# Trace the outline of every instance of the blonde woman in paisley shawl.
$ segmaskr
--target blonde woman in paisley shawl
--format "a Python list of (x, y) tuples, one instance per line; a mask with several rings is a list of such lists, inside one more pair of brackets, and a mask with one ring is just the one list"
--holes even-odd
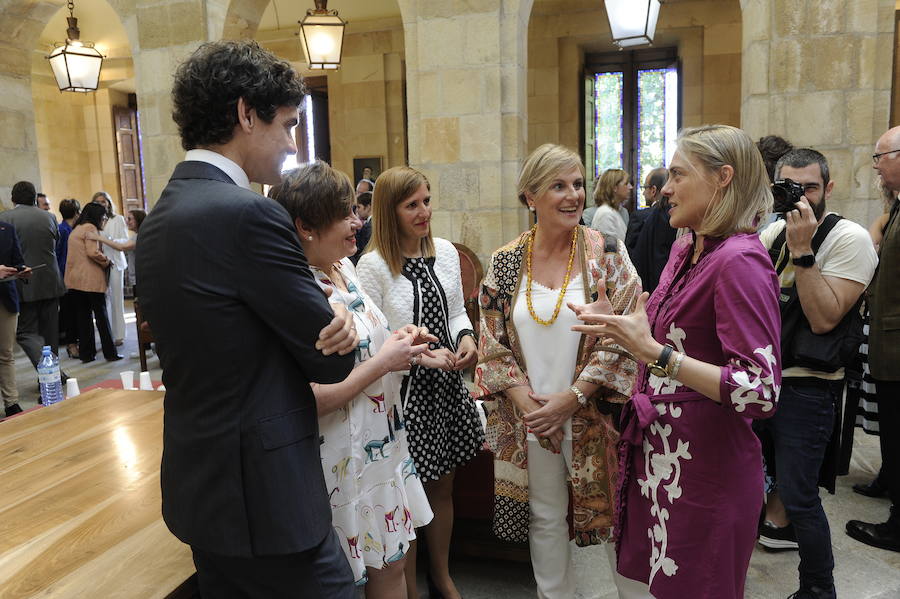
[(568, 484), (573, 492), (575, 538), (579, 546), (598, 544), (611, 539), (617, 458), (614, 450), (618, 437), (609, 414), (630, 395), (636, 368), (636, 362), (610, 350), (601, 352), (596, 340), (570, 331), (578, 322), (566, 303), (590, 303), (602, 295), (610, 312), (623, 315), (632, 309), (640, 292), (639, 280), (622, 241), (605, 242), (603, 235), (579, 224), (584, 203), (584, 168), (579, 156), (565, 147), (547, 144), (536, 149), (526, 160), (518, 181), (519, 200), (537, 216), (537, 226), (493, 253), (480, 293), (481, 321), (476, 385), (488, 411), (488, 441), (495, 455), (495, 503), (494, 532), (502, 539), (521, 542), (528, 539), (539, 598), (553, 599), (575, 597), (575, 584), (567, 526)]
[(751, 427), (751, 420), (773, 416), (780, 388), (780, 321), (777, 280), (770, 259), (755, 230), (771, 207), (772, 198), (762, 158), (747, 134), (731, 126), (711, 125), (681, 132), (662, 194), (669, 199), (671, 227), (688, 227), (693, 233), (677, 239), (653, 296), (642, 295), (634, 312), (626, 316), (581, 314), (587, 324), (575, 329), (618, 343), (640, 361), (634, 392), (623, 413), (620, 472), (616, 523), (618, 574), (644, 584), (643, 591), (626, 597), (666, 599), (741, 599), (755, 539), (763, 486), (760, 444)]

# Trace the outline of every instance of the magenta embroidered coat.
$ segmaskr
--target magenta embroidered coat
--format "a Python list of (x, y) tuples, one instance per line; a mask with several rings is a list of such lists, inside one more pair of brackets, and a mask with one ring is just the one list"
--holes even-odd
[(688, 591), (692, 599), (742, 599), (746, 574), (753, 549), (763, 493), (760, 445), (751, 428), (751, 419), (773, 416), (780, 387), (780, 321), (777, 280), (769, 257), (756, 234), (737, 234), (725, 239), (708, 239), (697, 265), (690, 265), (694, 236), (686, 235), (676, 241), (660, 282), (646, 306), (653, 338), (701, 361), (721, 366), (720, 404), (672, 380), (651, 375), (643, 365), (639, 370), (633, 394), (623, 415), (617, 512), (618, 570), (625, 577), (649, 583), (651, 594), (657, 599), (683, 599)]

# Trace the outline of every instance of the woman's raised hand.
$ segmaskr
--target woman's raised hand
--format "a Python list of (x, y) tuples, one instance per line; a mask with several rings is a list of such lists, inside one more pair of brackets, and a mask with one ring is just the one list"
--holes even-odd
[(427, 327), (421, 327), (411, 324), (407, 324), (400, 328), (397, 332), (403, 332), (413, 337), (413, 344), (415, 345), (423, 343), (436, 343), (440, 340), (432, 334), (430, 334)]
[(402, 329), (390, 336), (378, 351), (374, 359), (380, 361), (384, 369), (388, 372), (404, 371), (409, 370), (410, 366), (429, 354), (427, 342), (423, 343), (416, 343), (417, 337)]
[(652, 337), (645, 308), (649, 294), (645, 291), (638, 299), (634, 311), (626, 315), (619, 315), (592, 313), (586, 310), (576, 311), (577, 318), (586, 324), (572, 326), (571, 330), (600, 338), (603, 344), (616, 343), (638, 359), (644, 362), (653, 362), (663, 347)]
[(579, 305), (570, 302), (566, 304), (576, 315), (580, 319), (581, 314), (613, 314), (613, 309), (606, 294), (606, 290), (605, 279), (599, 279), (597, 283), (598, 297), (595, 301), (589, 304)]

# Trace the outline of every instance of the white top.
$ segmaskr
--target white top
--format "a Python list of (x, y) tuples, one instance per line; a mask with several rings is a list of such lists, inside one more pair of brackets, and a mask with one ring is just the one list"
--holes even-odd
[[(401, 273), (396, 276), (392, 275), (387, 264), (378, 252), (372, 251), (363, 254), (356, 266), (356, 270), (363, 288), (387, 318), (389, 327), (394, 330), (414, 321), (414, 296), (412, 282)], [(449, 314), (449, 330), (454, 344), (460, 331), (473, 328), (465, 310), (461, 278), (459, 254), (451, 242), (440, 238), (434, 238), (435, 254), (434, 272), (446, 296)]]
[[(123, 243), (129, 239), (126, 221), (122, 215), (114, 215), (106, 224), (100, 234), (106, 238), (115, 241), (119, 243)], [(124, 252), (103, 244), (102, 249), (103, 253), (107, 256), (118, 271), (124, 271), (127, 267), (127, 261)]]
[[(871, 237), (866, 229), (851, 220), (844, 218), (839, 221), (825, 239), (816, 253), (816, 263), (823, 276), (842, 278), (868, 286), (874, 274), (878, 259)], [(800, 367), (791, 367), (783, 370), (783, 377), (806, 377), (811, 376), (838, 381), (844, 377), (844, 370), (840, 369), (834, 373), (824, 373)], [(779, 234), (786, 225), (786, 221), (780, 219), (767, 226), (760, 234), (760, 240), (765, 248), (770, 248)], [(779, 277), (780, 287), (789, 287), (794, 285), (795, 267), (789, 262)]]
[(210, 164), (220, 169), (233, 180), (236, 185), (249, 190), (250, 184), (248, 177), (243, 169), (236, 163), (223, 155), (209, 150), (201, 149), (193, 149), (186, 152), (185, 161), (198, 161)]
[[(563, 391), (572, 386), (581, 334), (570, 330), (573, 325), (580, 324), (575, 315), (567, 306), (568, 302), (579, 304), (584, 303), (584, 288), (582, 279), (579, 273), (570, 281), (557, 319), (551, 326), (545, 326), (537, 323), (530, 315), (526, 301), (527, 278), (521, 282), (518, 296), (514, 304), (512, 319), (518, 335), (531, 387), (535, 393), (541, 394)], [(560, 291), (532, 282), (532, 305), (537, 315), (544, 320), (552, 316)], [(571, 417), (564, 425), (565, 439), (572, 440)], [(534, 434), (529, 432), (527, 440), (536, 440)]]
[(591, 228), (600, 232), (605, 236), (612, 236), (623, 241), (625, 240), (627, 230), (627, 226), (619, 212), (608, 205), (600, 205), (596, 210), (590, 224)]

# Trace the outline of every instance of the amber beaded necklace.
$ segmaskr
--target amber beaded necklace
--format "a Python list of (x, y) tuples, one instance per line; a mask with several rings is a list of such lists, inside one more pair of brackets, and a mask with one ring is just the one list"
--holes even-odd
[(526, 256), (527, 266), (527, 275), (526, 300), (529, 313), (532, 319), (539, 324), (545, 326), (551, 326), (558, 317), (565, 294), (569, 283), (576, 252), (577, 232), (579, 228), (574, 226), (571, 246), (568, 263), (563, 283), (552, 316), (548, 319), (543, 319), (537, 315), (533, 307), (532, 300), (532, 264), (533, 244), (536, 233), (537, 224), (531, 229), (527, 244), (527, 252)]

